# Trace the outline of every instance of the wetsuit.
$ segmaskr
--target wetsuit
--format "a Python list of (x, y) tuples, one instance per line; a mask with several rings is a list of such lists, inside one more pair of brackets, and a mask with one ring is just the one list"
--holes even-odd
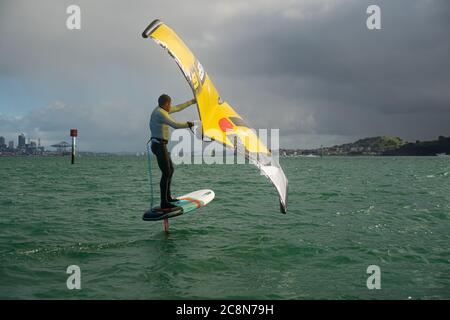
[(149, 124), (151, 133), (151, 149), (157, 159), (158, 165), (162, 173), (160, 182), (161, 202), (161, 208), (170, 207), (171, 196), (170, 187), (171, 181), (174, 171), (174, 167), (167, 149), (167, 145), (169, 138), (169, 126), (176, 129), (181, 128), (188, 128), (189, 124), (186, 122), (178, 122), (171, 117), (170, 113), (178, 112), (186, 108), (194, 103), (193, 101), (189, 101), (182, 104), (171, 107), (170, 111), (168, 112), (161, 107), (157, 106), (153, 111), (151, 115)]

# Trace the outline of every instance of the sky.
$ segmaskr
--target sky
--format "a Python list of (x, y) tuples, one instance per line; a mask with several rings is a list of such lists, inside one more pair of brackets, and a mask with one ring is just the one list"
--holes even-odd
[[(36, 1), (0, 0), (0, 135), (17, 143), (17, 135), (23, 131), (28, 138), (39, 139), (44, 146), (69, 139), (69, 128), (79, 128), (78, 146), (81, 151), (131, 152), (145, 151), (145, 144), (149, 137), (148, 118), (161, 92), (171, 95), (175, 104), (192, 98), (192, 92), (174, 61), (153, 41), (141, 38), (141, 33), (150, 22), (157, 18), (167, 23), (188, 45), (200, 61), (221, 94), (254, 128), (280, 128), (280, 146), (286, 148), (310, 148), (351, 142), (363, 137), (391, 135), (410, 141), (435, 139), (440, 135), (450, 136), (450, 42), (447, 37), (450, 26), (450, 1), (446, 0), (297, 0), (213, 1), (207, 0), (193, 1), (47, 0)], [(66, 26), (66, 8), (73, 3), (81, 7), (81, 30), (68, 30)], [(381, 30), (368, 30), (366, 8), (374, 3), (381, 8)], [(194, 106), (174, 116), (179, 120), (199, 120)]]

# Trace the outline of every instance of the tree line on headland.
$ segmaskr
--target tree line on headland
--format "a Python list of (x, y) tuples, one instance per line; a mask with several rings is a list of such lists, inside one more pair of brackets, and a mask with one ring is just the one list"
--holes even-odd
[(280, 149), (280, 155), (285, 156), (316, 156), (351, 155), (349, 156), (364, 155), (391, 156), (421, 156), (450, 155), (450, 137), (439, 136), (437, 140), (425, 141), (408, 142), (398, 137), (383, 136), (360, 139), (355, 142), (329, 147), (323, 147), (315, 149)]

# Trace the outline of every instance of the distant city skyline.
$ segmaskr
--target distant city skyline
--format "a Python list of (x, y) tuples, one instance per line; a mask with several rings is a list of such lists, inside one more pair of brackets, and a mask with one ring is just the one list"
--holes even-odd
[(40, 144), (40, 138), (31, 138), (27, 137), (25, 133), (19, 133), (14, 137), (3, 135), (2, 135), (0, 131), (0, 144), (1, 146), (3, 141), (5, 145), (8, 142), (12, 141), (16, 144), (14, 145), (20, 146), (24, 145), (30, 142), (38, 142), (36, 143)]
[(42, 141), (40, 137), (29, 137), (24, 133), (23, 132), (19, 133), (14, 137), (3, 135), (2, 135), (0, 131), (0, 146), (4, 145), (8, 146), (11, 141), (13, 145), (19, 147), (17, 148), (22, 147), (28, 144), (35, 144), (39, 147), (40, 146), (45, 147), (46, 144), (48, 148), (49, 147), (52, 147), (52, 144), (65, 143), (69, 144), (64, 139), (60, 139), (54, 142), (46, 141), (49, 143), (42, 143)]
[(8, 140), (8, 144), (5, 137), (0, 135), (0, 154), (6, 153), (17, 154), (41, 154), (45, 152), (45, 147), (41, 146), (40, 139), (39, 137), (36, 142), (36, 140), (28, 139), (28, 143), (26, 137), (24, 133), (21, 133), (16, 136), (17, 141), (17, 145), (14, 144), (14, 140)]

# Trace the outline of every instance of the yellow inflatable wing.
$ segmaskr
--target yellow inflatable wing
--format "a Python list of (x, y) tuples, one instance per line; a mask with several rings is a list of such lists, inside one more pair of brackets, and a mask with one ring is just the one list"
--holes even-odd
[(231, 138), (237, 137), (245, 150), (245, 154), (250, 160), (254, 164), (261, 169), (262, 173), (267, 176), (277, 189), (280, 197), (280, 208), (281, 212), (286, 213), (287, 209), (287, 189), (288, 183), (283, 171), (279, 165), (273, 161), (271, 153), (265, 145), (239, 115), (226, 101), (222, 101), (216, 88), (201, 64), (186, 45), (171, 28), (159, 20), (154, 20), (144, 31), (142, 35), (145, 38), (151, 38), (166, 50), (172, 56), (183, 73), (190, 86), (197, 101), (199, 115), (202, 125), (202, 135), (221, 143), (230, 148), (234, 149), (234, 143)]

